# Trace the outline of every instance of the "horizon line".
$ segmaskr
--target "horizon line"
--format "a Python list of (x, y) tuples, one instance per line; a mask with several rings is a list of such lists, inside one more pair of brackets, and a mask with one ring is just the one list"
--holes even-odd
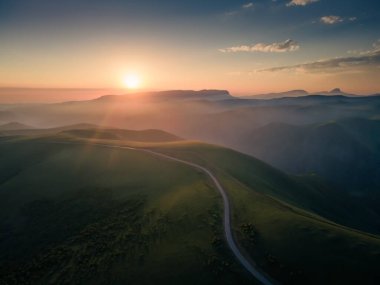
[[(181, 89), (177, 88), (167, 89), (140, 88), (135, 89), (131, 89), (120, 87), (30, 87), (4, 86), (0, 86), (0, 90), (56, 90), (56, 91), (63, 90), (71, 91), (80, 90), (95, 90), (99, 91), (104, 90), (119, 90), (125, 93), (155, 92), (176, 91), (191, 91), (214, 90), (226, 91), (232, 94), (240, 94), (235, 96), (251, 96), (271, 94), (282, 93), (296, 91), (304, 91), (308, 93), (308, 95), (315, 95), (319, 93), (324, 93), (332, 91), (337, 88), (317, 91), (309, 91), (305, 89), (299, 88), (289, 89), (281, 91), (267, 91), (258, 93), (253, 91), (251, 92), (231, 92), (230, 90), (222, 88), (221, 89), (217, 88), (188, 89)], [(369, 93), (364, 93), (347, 92), (337, 87), (343, 93), (362, 96), (380, 94), (380, 91), (376, 91)], [(118, 95), (118, 94), (105, 94), (103, 95)], [(119, 94), (120, 96), (125, 94)]]

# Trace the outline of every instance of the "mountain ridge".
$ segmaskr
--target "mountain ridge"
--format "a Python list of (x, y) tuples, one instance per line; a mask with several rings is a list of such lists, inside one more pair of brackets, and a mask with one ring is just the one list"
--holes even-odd
[(101, 96), (89, 101), (119, 101), (128, 100), (131, 98), (145, 98), (159, 100), (166, 100), (170, 99), (183, 100), (192, 100), (203, 99), (208, 100), (215, 101), (235, 98), (226, 90), (204, 89), (202, 90), (173, 90), (150, 92), (141, 92), (133, 93), (122, 95), (107, 95)]
[(291, 97), (295, 97), (312, 96), (316, 95), (329, 96), (333, 96), (340, 95), (348, 97), (359, 97), (374, 96), (378, 94), (362, 95), (361, 95), (343, 92), (342, 89), (337, 87), (329, 91), (311, 92), (305, 91), (307, 90), (298, 89), (280, 92), (275, 92), (253, 95), (246, 96), (242, 96), (239, 98), (248, 99), (275, 99)]

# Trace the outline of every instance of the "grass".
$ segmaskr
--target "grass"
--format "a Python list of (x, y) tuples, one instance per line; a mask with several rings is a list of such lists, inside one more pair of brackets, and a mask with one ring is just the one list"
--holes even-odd
[(93, 146), (46, 144), (41, 141), (22, 141), (0, 144), (1, 167), (8, 172), (1, 171), (0, 198), (0, 283), (11, 284), (142, 284), (234, 284), (237, 280), (242, 284), (250, 284), (251, 279), (232, 258), (224, 242), (214, 242), (223, 239), (221, 218), (222, 210), (221, 199), (204, 174), (190, 168), (146, 154), (129, 150), (122, 150)]
[(154, 149), (162, 152), (207, 166), (218, 176), (227, 191), (232, 203), (233, 215), (233, 223), (238, 241), (251, 257), (268, 273), (283, 284), (377, 284), (379, 279), (378, 266), (380, 259), (380, 240), (379, 236), (366, 233), (337, 224), (316, 213), (316, 211), (326, 212), (329, 208), (333, 209), (334, 205), (320, 197), (319, 189), (312, 189), (313, 185), (304, 186), (304, 182), (297, 178), (287, 176), (255, 159), (233, 151), (215, 146), (194, 143), (188, 144), (183, 143), (160, 146)]
[[(138, 151), (113, 149), (90, 145), (62, 145), (45, 143), (47, 138), (33, 139), (17, 139), (10, 143), (0, 143), (1, 164), (0, 175), (0, 217), (2, 222), (0, 240), (1, 281), (16, 284), (28, 283), (99, 284), (249, 284), (254, 282), (234, 260), (225, 244), (222, 229), (222, 205), (219, 195), (205, 175), (189, 167)], [(341, 206), (338, 198), (330, 195), (323, 185), (298, 177), (291, 177), (251, 157), (220, 147), (193, 142), (147, 143), (92, 139), (90, 143), (124, 144), (148, 148), (206, 166), (220, 179), (231, 201), (233, 228), (241, 248), (265, 271), (282, 284), (376, 284), (379, 279), (378, 266), (380, 262), (380, 240), (378, 236), (340, 225), (339, 219), (349, 224), (350, 216), (346, 208)], [(70, 138), (76, 142), (86, 142), (82, 139)], [(59, 136), (48, 140), (63, 139)]]

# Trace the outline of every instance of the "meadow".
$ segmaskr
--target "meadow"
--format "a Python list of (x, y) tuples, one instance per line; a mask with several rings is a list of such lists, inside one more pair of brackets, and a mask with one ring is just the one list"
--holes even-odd
[(4, 137), (0, 144), (1, 161), (0, 212), (2, 224), (1, 247), (1, 281), (7, 284), (89, 284), (103, 284), (110, 281), (114, 284), (136, 283), (141, 284), (214, 284), (254, 284), (255, 282), (233, 257), (224, 239), (222, 220), (223, 209), (221, 198), (211, 182), (203, 173), (190, 167), (137, 150), (104, 147), (96, 144), (139, 147), (197, 163), (212, 171), (218, 178), (227, 192), (231, 203), (233, 228), (236, 239), (244, 253), (274, 279), (283, 284), (356, 284), (360, 282), (375, 284), (379, 277), (377, 269), (380, 259), (380, 240), (378, 236), (354, 229), (355, 222), (346, 207), (326, 186), (310, 177), (290, 176), (254, 158), (226, 148), (197, 142), (182, 141), (157, 143), (95, 138), (88, 139), (87, 131), (76, 137), (65, 134), (29, 137)]

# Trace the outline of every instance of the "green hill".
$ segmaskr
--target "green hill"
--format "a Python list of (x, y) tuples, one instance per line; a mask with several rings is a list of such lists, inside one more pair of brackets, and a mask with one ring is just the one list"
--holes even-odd
[[(154, 149), (161, 152), (206, 166), (219, 176), (232, 201), (233, 221), (238, 239), (249, 254), (264, 270), (284, 284), (376, 284), (380, 276), (376, 268), (380, 261), (380, 239), (378, 235), (372, 235), (342, 226), (321, 216), (327, 216), (333, 219), (347, 222), (355, 219), (356, 213), (355, 208), (347, 208), (345, 201), (331, 193), (321, 184), (306, 178), (288, 176), (281, 172), (252, 157), (224, 148), (201, 144), (184, 144), (171, 144)], [(362, 220), (357, 222), (366, 223)]]
[[(11, 284), (193, 284), (255, 284), (251, 278), (233, 258), (224, 241), (222, 223), (222, 199), (205, 175), (190, 167), (136, 150), (103, 147), (89, 144), (80, 136), (83, 144), (63, 144), (51, 143), (53, 137), (43, 138), (3, 139), (0, 143), (0, 283)], [(324, 185), (302, 178), (289, 176), (256, 159), (228, 149), (199, 143), (179, 142), (147, 144), (133, 143), (111, 138), (102, 143), (120, 145), (125, 144), (145, 147), (203, 165), (212, 171), (221, 181), (231, 201), (233, 227), (238, 241), (247, 254), (263, 269), (282, 284), (376, 284), (380, 276), (377, 269), (380, 259), (380, 238), (331, 222), (332, 219), (346, 221), (350, 219), (350, 211), (335, 195), (329, 195)], [(59, 134), (55, 140), (64, 138)]]
[(193, 169), (140, 152), (123, 149), (114, 149), (85, 145), (54, 144), (28, 140), (14, 143), (0, 143), (0, 284), (153, 284), (236, 284), (250, 284), (251, 279), (232, 258), (224, 243), (221, 224), (222, 206), (219, 196), (204, 175)]

